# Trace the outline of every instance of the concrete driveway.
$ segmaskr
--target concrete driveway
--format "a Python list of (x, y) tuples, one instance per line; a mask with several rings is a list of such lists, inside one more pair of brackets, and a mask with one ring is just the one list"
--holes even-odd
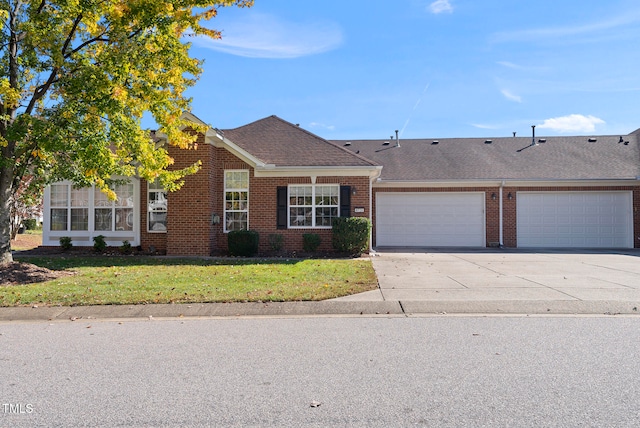
[(552, 250), (534, 251), (497, 249), (463, 250), (389, 250), (381, 249), (372, 256), (373, 265), (378, 277), (380, 290), (362, 298), (399, 301), (407, 312), (505, 312), (620, 313), (640, 313), (640, 251), (591, 251), (587, 250), (571, 251)]

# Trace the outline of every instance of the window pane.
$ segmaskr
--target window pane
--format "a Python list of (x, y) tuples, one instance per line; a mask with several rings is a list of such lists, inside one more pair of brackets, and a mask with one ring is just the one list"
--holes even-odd
[(116, 206), (129, 207), (133, 207), (133, 184), (131, 183), (121, 185), (117, 185), (115, 188), (116, 196), (117, 194)]
[(226, 224), (226, 231), (244, 230), (248, 229), (247, 228), (247, 213), (243, 212), (227, 212), (225, 220)]
[(320, 227), (325, 226), (331, 226), (333, 218), (338, 217), (338, 208), (334, 207), (324, 207), (320, 208), (316, 208), (316, 226)]
[(96, 188), (94, 192), (94, 206), (98, 207), (102, 207), (111, 206), (113, 205), (112, 201), (110, 201), (105, 193)]
[(149, 191), (148, 211), (152, 212), (153, 211), (167, 211), (167, 196), (166, 192), (160, 191)]
[(225, 189), (247, 189), (249, 186), (249, 175), (248, 171), (225, 171)]
[(79, 230), (81, 231), (88, 230), (88, 208), (83, 208), (79, 209), (77, 208), (75, 209), (71, 209), (71, 230)]
[(166, 211), (165, 213), (157, 212), (150, 212), (149, 215), (149, 230), (154, 231), (167, 231), (166, 225), (167, 217)]
[(95, 230), (102, 231), (112, 231), (112, 216), (113, 210), (110, 208), (95, 208)]
[(55, 231), (63, 231), (67, 230), (67, 209), (51, 209), (51, 221), (50, 230)]
[(290, 226), (299, 227), (312, 227), (312, 208), (297, 207), (299, 208), (290, 208)]
[(133, 230), (133, 219), (134, 215), (133, 213), (133, 209), (129, 208), (116, 208), (115, 210), (116, 220), (115, 229), (119, 231), (129, 231)]
[(89, 188), (82, 188), (78, 189), (71, 189), (71, 207), (87, 207), (89, 204)]
[(66, 207), (68, 204), (68, 185), (64, 184), (55, 184), (51, 186), (51, 206), (58, 207)]

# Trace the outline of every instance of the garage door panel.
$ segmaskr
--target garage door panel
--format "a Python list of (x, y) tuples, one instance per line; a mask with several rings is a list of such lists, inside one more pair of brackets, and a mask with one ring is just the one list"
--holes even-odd
[(517, 192), (517, 238), (519, 247), (586, 247), (595, 248), (618, 247), (629, 248), (633, 246), (632, 233), (632, 199), (631, 192)]
[(376, 246), (419, 246), (423, 247), (436, 246), (485, 246), (484, 193), (407, 193), (379, 192), (376, 196)]

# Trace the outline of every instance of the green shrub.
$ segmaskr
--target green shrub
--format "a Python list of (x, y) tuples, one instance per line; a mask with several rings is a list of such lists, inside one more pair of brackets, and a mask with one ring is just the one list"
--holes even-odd
[(359, 255), (368, 249), (369, 236), (371, 225), (369, 219), (362, 217), (339, 217), (333, 219), (332, 232), (332, 244), (334, 249), (340, 252), (347, 253), (354, 255)]
[(107, 244), (106, 246), (105, 237), (102, 235), (98, 235), (93, 238), (94, 245), (93, 246), (95, 251), (98, 252), (103, 252), (106, 248)]
[(124, 240), (120, 248), (120, 252), (124, 254), (130, 254), (132, 251), (132, 247), (129, 241), (128, 240)]
[(62, 249), (62, 250), (66, 251), (70, 250), (73, 247), (72, 240), (70, 237), (63, 237), (59, 238), (60, 245)]
[(33, 218), (28, 218), (30, 219), (24, 219), (22, 223), (23, 223), (25, 229), (28, 230), (36, 230), (38, 227), (38, 223), (37, 219)]
[(279, 251), (283, 248), (284, 238), (282, 234), (269, 234), (268, 237), (269, 247), (274, 251)]
[(241, 230), (237, 231), (232, 231), (228, 233), (228, 246), (229, 254), (233, 256), (249, 257), (253, 256), (258, 252), (259, 236), (258, 232), (250, 230)]
[(321, 242), (321, 238), (318, 234), (312, 233), (302, 234), (303, 240), (303, 250), (306, 252), (315, 252), (319, 246)]

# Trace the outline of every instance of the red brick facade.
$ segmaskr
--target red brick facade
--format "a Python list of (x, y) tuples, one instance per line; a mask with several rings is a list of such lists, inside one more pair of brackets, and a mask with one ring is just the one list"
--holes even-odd
[[(163, 233), (147, 232), (147, 183), (141, 182), (141, 245), (145, 251), (152, 245), (158, 252), (173, 255), (205, 256), (223, 254), (227, 253), (227, 235), (224, 231), (224, 170), (249, 170), (249, 229), (257, 231), (260, 237), (259, 248), (261, 252), (270, 252), (269, 235), (278, 234), (283, 236), (283, 249), (290, 251), (302, 251), (303, 245), (302, 235), (306, 233), (315, 233), (321, 236), (320, 251), (331, 250), (331, 229), (322, 228), (284, 229), (277, 229), (277, 188), (294, 184), (313, 184), (310, 176), (290, 177), (256, 177), (252, 167), (225, 149), (213, 147), (199, 140), (197, 150), (183, 150), (171, 148), (169, 152), (175, 160), (174, 168), (183, 168), (199, 160), (203, 163), (200, 172), (186, 178), (181, 189), (168, 195), (167, 231)], [(321, 176), (316, 178), (315, 184), (337, 184), (351, 187), (351, 215), (369, 217), (369, 192), (370, 184), (368, 175), (359, 177)], [(213, 224), (212, 217), (215, 213), (222, 221), (218, 224)], [(355, 208), (364, 208), (363, 212), (355, 212)]]

